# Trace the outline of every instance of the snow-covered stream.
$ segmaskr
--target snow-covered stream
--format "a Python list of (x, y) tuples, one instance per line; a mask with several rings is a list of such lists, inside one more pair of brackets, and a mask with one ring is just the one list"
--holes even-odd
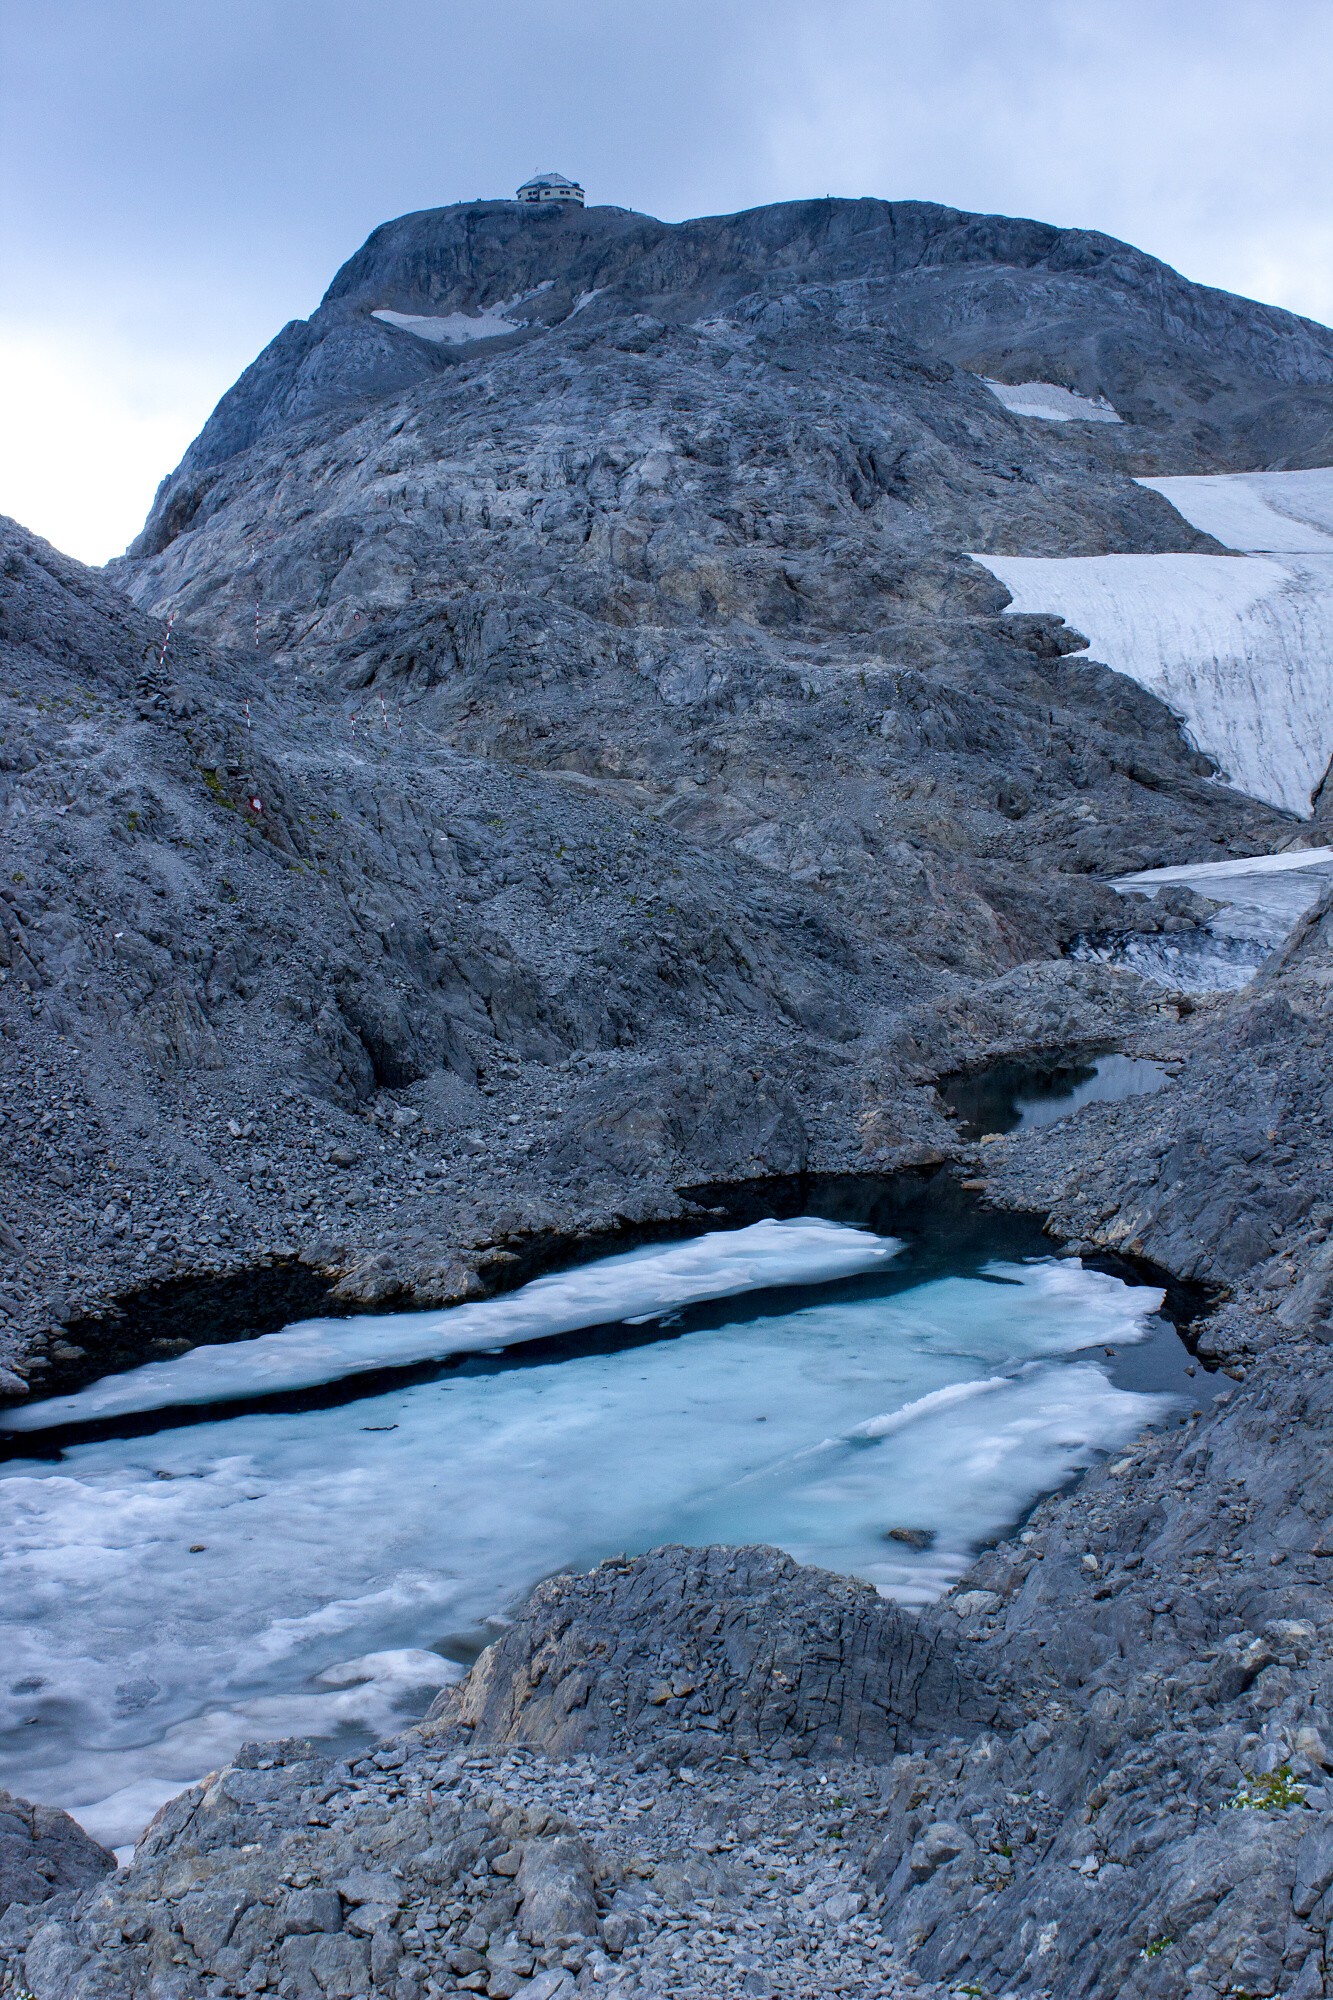
[[(859, 1574), (910, 1604), (932, 1598), (1036, 1498), (1173, 1407), (1166, 1392), (1189, 1392), (1183, 1347), (1158, 1313), (1162, 1294), (1064, 1260), (1008, 1254), (973, 1238), (948, 1251), (807, 1217), (766, 1223), (615, 1257), (480, 1305), (403, 1319), (435, 1322), (427, 1352), (459, 1358), (392, 1384), (376, 1380), (274, 1401), (274, 1342), (305, 1355), (340, 1334), (348, 1367), (423, 1352), (420, 1325), (399, 1341), (392, 1317), (321, 1323), (123, 1375), (115, 1419), (100, 1405), (103, 1432), (50, 1458), (12, 1458), (0, 1472), (0, 1782), (34, 1798), (69, 1806), (105, 1840), (132, 1840), (158, 1802), (254, 1737), (301, 1733), (359, 1742), (416, 1714), (494, 1619), (544, 1573), (669, 1541), (774, 1541), (804, 1560)], [(230, 1415), (183, 1407), (217, 1392), (202, 1376), (225, 1354)], [(581, 1286), (589, 1309), (571, 1320), (569, 1300)], [(267, 1407), (235, 1408), (245, 1394), (271, 1397)]]
[(1010, 613), (1054, 612), (1088, 638), (1090, 657), (1124, 673), (1160, 697), (1184, 722), (1195, 744), (1216, 759), (1235, 787), (1304, 816), (1333, 755), (1333, 468), (1307, 471), (1144, 479), (1138, 482), (1161, 493), (1191, 524), (1241, 553), (1031, 557), (982, 554), (975, 557), (1011, 591)]
[(1253, 978), (1266, 958), (1284, 942), (1301, 916), (1333, 885), (1333, 847), (1317, 847), (1212, 863), (1153, 869), (1120, 878), (1111, 885), (1123, 894), (1155, 897), (1163, 888), (1184, 887), (1223, 906), (1198, 930), (1159, 935), (1126, 934), (1114, 940), (1076, 946), (1072, 955), (1122, 964), (1160, 982), (1190, 991), (1239, 990)]

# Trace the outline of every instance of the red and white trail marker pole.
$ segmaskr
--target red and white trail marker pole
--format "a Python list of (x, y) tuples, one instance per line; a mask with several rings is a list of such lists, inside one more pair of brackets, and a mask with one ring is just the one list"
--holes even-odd
[(158, 663), (159, 672), (164, 666), (171, 635), (175, 620), (176, 613), (174, 606), (169, 613), (159, 654)]

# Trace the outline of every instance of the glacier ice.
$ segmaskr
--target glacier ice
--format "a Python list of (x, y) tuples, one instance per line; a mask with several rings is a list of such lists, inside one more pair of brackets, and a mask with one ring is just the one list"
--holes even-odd
[(1011, 593), (1010, 613), (1055, 612), (1088, 638), (1090, 655), (1149, 689), (1181, 717), (1195, 745), (1214, 758), (1237, 788), (1305, 817), (1333, 749), (1333, 555), (1126, 554), (1071, 558), (982, 555), (976, 557)]
[(1252, 857), (1239, 857), (1220, 862), (1147, 870), (1116, 879), (1111, 885), (1119, 891), (1154, 896), (1162, 888), (1180, 884), (1224, 906), (1208, 924), (1214, 936), (1254, 941), (1266, 953), (1282, 943), (1299, 919), (1333, 883), (1333, 847), (1320, 847)]
[(1189, 991), (1236, 991), (1248, 984), (1270, 953), (1282, 944), (1300, 917), (1333, 883), (1333, 848), (1322, 847), (1147, 870), (1116, 879), (1110, 885), (1125, 895), (1155, 896), (1163, 887), (1185, 886), (1223, 906), (1198, 930), (1162, 935), (1123, 934), (1109, 939), (1078, 940), (1070, 955), (1124, 965), (1148, 978)]
[[(544, 1574), (672, 1541), (776, 1541), (801, 1559), (860, 1574), (909, 1604), (930, 1598), (961, 1572), (972, 1551), (1098, 1452), (1119, 1447), (1170, 1404), (1114, 1386), (1088, 1351), (1144, 1340), (1162, 1295), (1059, 1259), (989, 1264), (951, 1276), (914, 1279), (907, 1252), (821, 1289), (753, 1296), (714, 1307), (680, 1333), (465, 1360), (442, 1377), (327, 1409), (250, 1413), (67, 1449), (57, 1463), (12, 1460), (0, 1474), (0, 1784), (76, 1809), (104, 1840), (130, 1840), (163, 1796), (225, 1760), (246, 1737), (305, 1734), (344, 1744), (396, 1727), (459, 1669), (449, 1657)], [(898, 1524), (934, 1530), (930, 1549), (903, 1548), (884, 1535)], [(597, 1294), (598, 1266), (577, 1275)]]

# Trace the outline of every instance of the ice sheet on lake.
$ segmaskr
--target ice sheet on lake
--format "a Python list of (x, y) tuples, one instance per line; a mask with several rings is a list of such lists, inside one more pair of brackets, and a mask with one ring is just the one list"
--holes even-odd
[(512, 1293), (482, 1302), (431, 1311), (309, 1320), (254, 1340), (196, 1348), (186, 1355), (105, 1378), (82, 1391), (0, 1413), (0, 1429), (26, 1431), (185, 1404), (241, 1400), (324, 1384), (353, 1374), (504, 1347), (599, 1325), (644, 1321), (698, 1301), (725, 1298), (764, 1287), (826, 1282), (886, 1265), (902, 1247), (896, 1240), (815, 1217), (767, 1221), (637, 1250), (536, 1280)]
[[(1333, 552), (1281, 555), (1128, 554), (1070, 558), (981, 555), (975, 557), (1011, 591), (1010, 613), (1055, 612), (1088, 638), (1090, 657), (1122, 672), (1161, 698), (1183, 720), (1193, 741), (1216, 760), (1236, 787), (1304, 816), (1333, 752)], [(1301, 474), (1266, 475), (1267, 479), (1297, 479)]]
[[(1099, 1451), (1118, 1448), (1164, 1408), (1163, 1398), (1121, 1392), (1080, 1352), (1144, 1338), (1162, 1295), (1065, 1261), (1045, 1260), (911, 1285), (884, 1275), (783, 1312), (740, 1305), (727, 1323), (608, 1352), (462, 1369), (341, 1408), (203, 1419), (194, 1427), (77, 1447), (53, 1465), (17, 1461), (0, 1472), (0, 1782), (26, 1795), (76, 1808), (103, 1839), (130, 1839), (163, 1795), (226, 1760), (246, 1737), (386, 1731), (420, 1709), (453, 1667), (431, 1650), (451, 1634), (474, 1632), (545, 1574), (673, 1540), (776, 1541), (801, 1558), (865, 1576), (908, 1602), (933, 1596), (963, 1569), (973, 1550)], [(883, 1539), (900, 1524), (934, 1531), (934, 1546), (920, 1553)]]
[(982, 381), (1005, 407), (1015, 414), (1059, 422), (1080, 421), (1118, 424), (1122, 422), (1120, 415), (1104, 397), (1087, 398), (1056, 384), (1037, 381), (1018, 384), (1010, 384), (983, 377)]

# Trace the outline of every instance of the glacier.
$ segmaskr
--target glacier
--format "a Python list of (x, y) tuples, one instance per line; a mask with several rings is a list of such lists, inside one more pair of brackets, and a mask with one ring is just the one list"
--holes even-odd
[(977, 554), (974, 558), (1010, 590), (1009, 614), (1054, 612), (1087, 638), (1090, 655), (1148, 688), (1180, 716), (1193, 742), (1216, 761), (1233, 785), (1305, 818), (1333, 753), (1333, 468), (1308, 471), (1141, 479), (1139, 483), (1161, 493), (1190, 524), (1235, 548), (1236, 554), (1118, 554), (1070, 558)]

